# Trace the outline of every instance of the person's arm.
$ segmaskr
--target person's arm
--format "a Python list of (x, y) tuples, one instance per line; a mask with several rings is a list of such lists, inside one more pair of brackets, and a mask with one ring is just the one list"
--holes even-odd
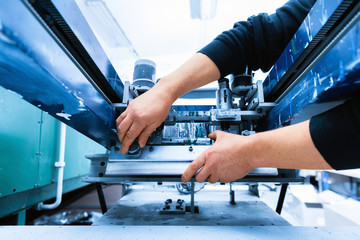
[(275, 14), (269, 15), (265, 13), (250, 17), (247, 21), (242, 21), (235, 23), (233, 28), (224, 32), (218, 36), (209, 44), (199, 51), (210, 57), (219, 69), (222, 77), (224, 77), (229, 74), (243, 72), (247, 66), (249, 70), (254, 70), (261, 69), (266, 72), (272, 67), (280, 56), (284, 49), (296, 32), (314, 4), (317, 0), (291, 0), (277, 10)]
[(213, 145), (190, 164), (183, 174), (181, 179), (185, 182), (189, 181), (195, 174), (200, 169), (199, 173), (195, 177), (197, 181), (202, 182), (208, 178), (208, 181), (212, 183), (219, 181), (226, 182), (234, 181), (247, 175), (252, 169), (260, 167), (270, 167), (292, 169), (315, 169), (319, 170), (334, 169), (340, 170), (347, 169), (360, 168), (360, 92), (356, 92), (351, 99), (340, 105), (299, 124), (289, 126), (270, 131), (262, 132), (247, 137), (216, 131), (208, 136), (217, 140)]
[(281, 52), (280, 48), (284, 48), (302, 22), (315, 0), (291, 0), (278, 10), (276, 14), (269, 16), (265, 14), (261, 14), (255, 17), (251, 17), (248, 22), (240, 22), (235, 24), (234, 28), (221, 34), (211, 43), (197, 53), (174, 72), (164, 77), (150, 90), (139, 97), (131, 101), (125, 112), (120, 115), (116, 122), (119, 140), (121, 141), (121, 152), (126, 153), (133, 141), (137, 138), (140, 146), (144, 147), (149, 136), (165, 119), (172, 104), (177, 98), (189, 91), (211, 82), (215, 81), (231, 72), (235, 72), (247, 65), (251, 66), (251, 70), (257, 68), (253, 63), (254, 58), (257, 58), (261, 68), (265, 68), (274, 64), (278, 56)]
[(216, 139), (215, 143), (190, 164), (184, 172), (182, 176), (182, 181), (187, 182), (198, 172), (195, 178), (198, 182), (204, 182), (207, 178), (210, 183), (214, 183), (220, 181), (225, 183), (234, 181), (247, 175), (252, 169), (260, 167), (270, 167), (290, 169), (333, 169), (325, 160), (316, 148), (311, 137), (309, 127), (309, 120), (306, 121), (295, 125), (285, 127), (270, 131), (259, 133), (249, 136), (243, 136), (217, 131), (210, 134), (209, 137)]
[(323, 113), (312, 118), (310, 122), (310, 131), (314, 144), (321, 154), (332, 167), (337, 170), (346, 169), (360, 168), (360, 91), (359, 91), (353, 95), (351, 99), (342, 104), (337, 107)]
[(220, 78), (220, 73), (217, 67), (211, 59), (202, 53), (197, 53), (175, 71), (164, 77), (150, 90), (131, 101), (126, 109), (119, 117), (116, 122), (117, 124), (118, 136), (121, 143), (121, 151), (123, 154), (127, 152), (133, 141), (138, 137), (138, 140), (140, 147), (144, 147), (150, 135), (166, 118), (173, 102), (181, 96), (191, 90), (207, 84)]

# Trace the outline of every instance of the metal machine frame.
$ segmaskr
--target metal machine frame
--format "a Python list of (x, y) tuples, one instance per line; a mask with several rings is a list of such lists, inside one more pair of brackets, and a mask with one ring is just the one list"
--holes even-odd
[[(237, 134), (248, 135), (258, 131), (264, 131), (295, 123), (301, 119), (307, 118), (324, 110), (322, 103), (327, 103), (331, 107), (360, 89), (358, 52), (359, 48), (360, 1), (342, 0), (317, 1), (307, 17), (277, 62), (264, 82), (253, 82), (251, 73), (247, 72), (230, 80), (231, 87), (227, 80), (220, 79), (218, 89), (210, 90), (210, 94), (217, 97), (217, 106), (173, 106), (165, 122), (152, 134), (146, 147), (142, 149), (135, 143), (131, 148), (129, 153), (124, 155), (119, 152), (120, 144), (117, 139), (115, 127), (115, 118), (126, 108), (128, 103), (137, 96), (155, 85), (154, 71), (155, 67), (150, 62), (145, 62), (151, 73), (148, 77), (140, 76), (132, 84), (128, 82), (122, 83), (85, 20), (82, 16), (74, 1), (46, 0), (5, 1), (0, 11), (1, 20), (0, 29), (0, 84), (7, 89), (16, 93), (29, 102), (99, 143), (108, 149), (108, 153), (87, 155), (91, 162), (89, 175), (82, 180), (89, 183), (96, 183), (102, 210), (106, 212), (106, 203), (102, 189), (102, 184), (115, 184), (137, 182), (179, 182), (182, 169), (213, 143), (206, 135), (211, 131), (219, 129)], [(276, 169), (258, 169), (236, 183), (249, 183), (253, 186), (260, 182), (273, 182), (282, 185), (276, 212), (280, 213), (288, 184), (302, 182), (294, 170)], [(180, 124), (188, 124), (201, 127), (201, 133), (191, 133), (187, 137), (177, 133), (182, 131), (176, 128)], [(199, 96), (209, 94), (209, 90), (204, 91), (200, 89), (189, 93), (184, 97)], [(191, 192), (191, 212), (194, 212), (194, 179), (192, 179)], [(17, 16), (22, 16), (24, 24), (17, 24)], [(308, 115), (304, 113), (309, 106), (315, 106)], [(39, 41), (48, 48), (38, 47)], [(176, 156), (163, 153), (172, 153), (176, 150)]]

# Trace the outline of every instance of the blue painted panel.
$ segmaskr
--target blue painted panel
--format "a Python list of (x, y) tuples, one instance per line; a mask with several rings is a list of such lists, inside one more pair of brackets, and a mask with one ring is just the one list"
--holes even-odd
[(124, 85), (120, 79), (113, 66), (110, 62), (104, 51), (91, 29), (75, 1), (76, 0), (69, 0), (65, 1), (61, 0), (51, 0), (55, 6), (72, 30), (84, 47), (98, 67), (120, 98), (122, 99)]
[(287, 122), (296, 118), (301, 109), (312, 103), (320, 103), (334, 101), (343, 99), (353, 94), (360, 94), (360, 23), (359, 21), (329, 52), (299, 83), (269, 114), (266, 123), (266, 129), (271, 129), (276, 128)]
[(116, 133), (110, 129), (115, 127), (115, 112), (111, 107), (101, 96), (69, 58), (24, 5), (20, 0), (2, 1), (0, 11), (0, 83), (3, 87), (19, 94), (22, 98), (50, 114), (80, 132), (107, 147), (111, 146), (117, 139)]
[(263, 85), (264, 93), (265, 98), (280, 80), (296, 60), (307, 47), (322, 27), (332, 15), (342, 1), (338, 0), (318, 0), (315, 4), (310, 12), (281, 55), (275, 64), (267, 77), (264, 81)]

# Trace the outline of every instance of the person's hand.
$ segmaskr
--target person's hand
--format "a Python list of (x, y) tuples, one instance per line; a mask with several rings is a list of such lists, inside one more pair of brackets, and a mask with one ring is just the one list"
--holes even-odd
[(172, 101), (170, 97), (166, 95), (166, 91), (161, 91), (155, 87), (131, 101), (125, 111), (117, 118), (116, 122), (118, 133), (118, 137), (121, 143), (121, 153), (125, 154), (134, 140), (138, 137), (138, 142), (140, 147), (144, 147), (150, 135), (166, 118), (172, 103)]
[(224, 183), (234, 181), (247, 175), (254, 167), (251, 160), (254, 157), (249, 150), (252, 148), (250, 138), (220, 131), (216, 131), (209, 134), (209, 137), (216, 140), (214, 144), (206, 150), (196, 159), (189, 165), (182, 175), (182, 181), (186, 183), (197, 173), (195, 180), (200, 183), (207, 179), (211, 184), (220, 181)]

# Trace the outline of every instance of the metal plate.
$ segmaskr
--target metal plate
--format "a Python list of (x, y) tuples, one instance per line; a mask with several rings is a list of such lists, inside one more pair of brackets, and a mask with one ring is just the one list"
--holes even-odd
[[(196, 146), (147, 146), (140, 150), (142, 151), (140, 158), (133, 159), (129, 159), (128, 154), (121, 154), (120, 149), (115, 150), (114, 147), (109, 155), (92, 155), (88, 154), (86, 157), (92, 160), (92, 162), (89, 176), (118, 177), (128, 177), (141, 176), (156, 177), (169, 176), (180, 177), (181, 175), (191, 162), (199, 156), (203, 152), (210, 146), (194, 145)], [(275, 168), (258, 168), (251, 171), (247, 176), (277, 176), (279, 171)]]
[(243, 191), (242, 190), (236, 191), (236, 199), (238, 199), (235, 206), (229, 203), (229, 190), (211, 190), (203, 189), (195, 194), (195, 203), (199, 209), (199, 213), (193, 213), (187, 212), (184, 214), (160, 214), (160, 207), (166, 199), (183, 199), (190, 204), (190, 195), (184, 195), (180, 193), (175, 189), (167, 186), (160, 186), (156, 188), (139, 190), (134, 189), (122, 198), (98, 220), (94, 222), (94, 225), (150, 225), (157, 226), (161, 225), (180, 226), (277, 226), (290, 226), (290, 224), (263, 202), (259, 200), (257, 196), (250, 194), (247, 190)]
[(136, 239), (147, 239), (152, 238), (160, 240), (177, 239), (244, 239), (261, 240), (266, 239), (270, 240), (287, 239), (297, 240), (310, 239), (319, 239), (336, 240), (340, 239), (357, 240), (360, 238), (360, 227), (302, 227), (280, 226), (187, 226), (95, 226), (33, 226), (13, 227), (9, 226), (5, 227), (1, 226), (0, 231), (1, 236), (6, 239), (23, 239), (25, 235), (28, 238), (49, 240), (54, 239), (125, 239), (129, 240)]

